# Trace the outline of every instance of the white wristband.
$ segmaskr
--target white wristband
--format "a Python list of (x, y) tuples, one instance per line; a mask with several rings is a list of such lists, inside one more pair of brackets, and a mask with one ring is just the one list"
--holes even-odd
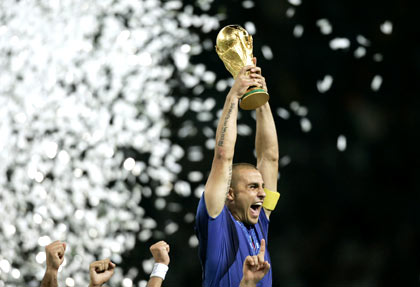
[(155, 263), (151, 274), (150, 277), (159, 277), (163, 279), (164, 281), (167, 272), (169, 268), (167, 265), (160, 263)]

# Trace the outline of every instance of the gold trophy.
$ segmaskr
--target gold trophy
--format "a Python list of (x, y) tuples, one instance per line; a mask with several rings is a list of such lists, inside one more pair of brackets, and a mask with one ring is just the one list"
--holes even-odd
[[(216, 51), (223, 62), (226, 68), (232, 75), (235, 79), (241, 68), (247, 65), (254, 65), (253, 60), (253, 42), (252, 37), (245, 29), (238, 25), (228, 25), (221, 29), (217, 36), (216, 43)], [(240, 107), (245, 110), (253, 110), (265, 104), (269, 99), (269, 95), (264, 89), (253, 86), (254, 87), (249, 87), (245, 94), (241, 98)]]

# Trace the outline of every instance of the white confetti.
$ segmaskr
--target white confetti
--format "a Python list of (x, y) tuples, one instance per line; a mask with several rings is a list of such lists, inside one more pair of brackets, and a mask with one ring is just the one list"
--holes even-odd
[(393, 25), (391, 21), (386, 21), (380, 25), (380, 28), (381, 32), (388, 35), (392, 33), (393, 29)]
[(334, 50), (342, 49), (346, 49), (350, 47), (350, 43), (349, 39), (345, 38), (335, 38), (331, 40), (329, 44), (331, 49)]
[(325, 74), (324, 79), (317, 81), (317, 88), (320, 93), (324, 93), (328, 91), (331, 87), (333, 82), (333, 77), (330, 75), (326, 75)]
[(312, 129), (312, 125), (308, 118), (302, 118), (300, 121), (301, 128), (303, 132), (308, 132)]
[(273, 53), (270, 47), (265, 45), (263, 45), (261, 49), (263, 55), (265, 59), (270, 60), (274, 59), (273, 58)]
[(293, 35), (297, 38), (299, 38), (303, 35), (304, 29), (305, 28), (301, 25), (299, 24), (295, 26), (293, 31)]
[(66, 284), (66, 286), (73, 287), (75, 286), (75, 282), (73, 278), (69, 277), (67, 277), (65, 282)]
[(244, 27), (248, 32), (251, 35), (255, 35), (256, 33), (256, 28), (254, 23), (252, 22), (246, 22), (244, 25)]
[(339, 135), (339, 137), (337, 139), (337, 149), (340, 151), (345, 151), (347, 147), (347, 141), (345, 136), (343, 135)]
[(356, 39), (359, 44), (364, 46), (367, 47), (365, 46), (370, 46), (370, 41), (362, 35), (357, 35)]
[(301, 5), (302, 1), (300, 0), (288, 0), (289, 3), (295, 6), (297, 6)]
[(203, 179), (203, 175), (202, 172), (198, 171), (193, 171), (189, 172), (188, 176), (188, 180), (192, 182), (199, 182)]
[(316, 25), (319, 27), (322, 34), (327, 35), (332, 33), (332, 27), (330, 23), (327, 19), (319, 19), (318, 21), (317, 19)]
[(290, 118), (290, 113), (285, 109), (280, 107), (277, 109), (277, 113), (281, 118), (286, 120)]
[(123, 164), (124, 169), (129, 170), (127, 171), (131, 171), (134, 168), (136, 163), (134, 159), (130, 157), (126, 159)]
[(188, 243), (190, 247), (195, 248), (198, 246), (199, 242), (197, 237), (195, 236), (197, 235), (192, 235), (189, 239)]
[(280, 167), (284, 167), (290, 164), (291, 160), (290, 156), (286, 155), (287, 156), (283, 156), (279, 161), (279, 165)]
[(177, 231), (179, 227), (177, 223), (173, 222), (170, 223), (165, 226), (165, 233), (169, 235), (173, 234)]
[(289, 7), (286, 11), (286, 17), (288, 18), (292, 18), (295, 14), (295, 9), (293, 7)]
[(122, 286), (125, 287), (132, 287), (133, 285), (133, 283), (131, 279), (129, 278), (124, 278), (122, 281)]
[(297, 111), (300, 107), (300, 106), (299, 102), (295, 101), (292, 101), (290, 104), (290, 109), (295, 112), (297, 112)]
[(382, 80), (382, 76), (378, 75), (375, 75), (373, 79), (372, 80), (371, 85), (371, 89), (374, 91), (378, 91), (380, 88), (382, 84), (383, 78)]
[(383, 60), (383, 55), (379, 53), (375, 53), (373, 56), (373, 60), (376, 62), (382, 62)]
[(354, 52), (354, 57), (357, 58), (361, 58), (366, 55), (366, 48), (365, 48), (361, 46), (357, 48)]
[(11, 274), (14, 279), (19, 279), (21, 274), (19, 270), (14, 268), (14, 270), (13, 268)]
[(46, 255), (45, 252), (39, 252), (36, 256), (36, 261), (38, 264), (42, 264), (44, 263), (46, 259)]
[(10, 262), (5, 259), (1, 259), (3, 260), (0, 260), (0, 267), (1, 271), (6, 272), (4, 273), (9, 273), (11, 268)]
[(301, 106), (295, 111), (296, 115), (297, 115), (302, 117), (307, 116), (308, 112), (308, 109), (306, 107), (302, 106)]
[(246, 9), (250, 9), (254, 7), (255, 5), (255, 3), (254, 2), (249, 0), (246, 0), (242, 2), (242, 6)]

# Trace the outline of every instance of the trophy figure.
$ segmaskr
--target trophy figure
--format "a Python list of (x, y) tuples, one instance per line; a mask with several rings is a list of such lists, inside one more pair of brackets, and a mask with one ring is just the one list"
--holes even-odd
[[(216, 51), (223, 62), (226, 68), (232, 75), (235, 79), (241, 68), (247, 65), (254, 65), (253, 60), (253, 44), (252, 37), (245, 29), (238, 25), (228, 25), (221, 29), (217, 36), (216, 43)], [(268, 93), (262, 88), (251, 86), (241, 98), (240, 103), (240, 107), (245, 110), (253, 110), (265, 104), (269, 99)]]

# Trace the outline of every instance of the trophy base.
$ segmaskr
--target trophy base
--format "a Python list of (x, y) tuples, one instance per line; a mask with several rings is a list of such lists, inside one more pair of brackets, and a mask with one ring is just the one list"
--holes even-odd
[(260, 107), (266, 103), (269, 99), (269, 94), (263, 89), (254, 87), (254, 88), (247, 89), (249, 90), (242, 96), (239, 106), (244, 110), (254, 110)]

